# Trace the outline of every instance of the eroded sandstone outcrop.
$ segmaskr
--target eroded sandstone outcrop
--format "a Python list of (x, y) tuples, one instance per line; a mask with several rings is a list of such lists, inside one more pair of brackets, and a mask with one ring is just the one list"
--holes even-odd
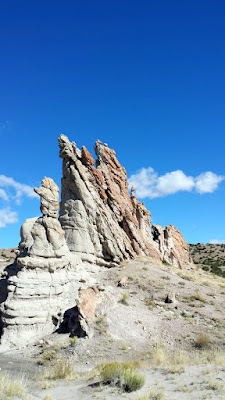
[(192, 262), (191, 257), (189, 252), (189, 248), (185, 240), (179, 230), (175, 226), (171, 225), (164, 227), (158, 225), (152, 224), (152, 231), (154, 242), (156, 249), (160, 252), (162, 260), (164, 260), (170, 264), (182, 268), (186, 265), (190, 264)]
[(94, 288), (102, 266), (112, 267), (117, 265), (122, 261), (141, 255), (149, 256), (157, 260), (164, 260), (181, 268), (191, 262), (187, 244), (179, 231), (172, 224), (164, 228), (158, 225), (150, 227), (151, 215), (143, 203), (138, 201), (133, 187), (129, 195), (126, 170), (120, 165), (113, 150), (98, 140), (95, 145), (96, 161), (83, 145), (81, 152), (64, 134), (59, 137), (60, 156), (63, 160), (63, 172), (61, 193), (60, 216), (58, 220), (59, 196), (59, 188), (51, 178), (44, 178), (40, 188), (34, 189), (41, 199), (41, 208), (42, 216), (26, 220), (21, 227), (21, 239), (14, 269), (5, 279), (3, 296), (5, 300), (1, 306), (1, 315), (3, 326), (2, 344), (22, 347), (56, 330), (66, 326), (72, 334), (83, 336), (92, 334), (94, 319), (112, 304), (112, 295), (106, 291), (104, 295)]
[(125, 259), (133, 258), (140, 253), (160, 259), (159, 252), (155, 249), (150, 229), (150, 212), (146, 210), (145, 206), (136, 199), (133, 189), (131, 196), (128, 191), (128, 183), (126, 171), (120, 164), (115, 155), (115, 151), (109, 148), (106, 144), (102, 145), (99, 139), (94, 146), (97, 158), (96, 162), (84, 146), (79, 150), (74, 142), (71, 143), (65, 135), (59, 137), (60, 155), (63, 160), (63, 173), (61, 194), (62, 198), (60, 210), (60, 222), (65, 232), (65, 236), (69, 249), (80, 256), (83, 260), (96, 263), (100, 265), (113, 266)]
[(125, 168), (121, 166), (116, 157), (115, 151), (109, 148), (107, 144), (102, 144), (98, 139), (94, 147), (97, 158), (96, 162), (84, 145), (80, 151), (74, 142), (70, 142), (64, 134), (59, 137), (60, 156), (63, 160), (63, 171), (60, 213), (60, 221), (65, 233), (66, 242), (71, 252), (79, 255), (83, 260), (100, 265), (113, 266), (124, 260), (136, 257), (138, 255), (146, 255), (158, 259), (165, 260), (174, 265), (182, 267), (190, 262), (188, 247), (180, 232), (171, 225), (164, 228), (153, 224), (152, 233), (150, 228), (151, 214), (145, 207), (145, 205), (136, 198), (134, 188), (131, 189), (131, 196), (128, 190), (128, 182)]
[(58, 215), (59, 199), (58, 201), (59, 190), (57, 186), (51, 178), (44, 178), (41, 188), (35, 190), (41, 197), (41, 209), (43, 216), (39, 218), (35, 218), (25, 221), (21, 229), (21, 241), (19, 245), (19, 253), (16, 260), (18, 272), (7, 279), (7, 298), (2, 307), (2, 317), (4, 328), (1, 344), (13, 344), (20, 347), (55, 330), (62, 320), (65, 310), (75, 304), (80, 285), (79, 280), (82, 276), (86, 278), (85, 271), (80, 271), (81, 261), (76, 255), (71, 255), (65, 240), (63, 231), (57, 217)]

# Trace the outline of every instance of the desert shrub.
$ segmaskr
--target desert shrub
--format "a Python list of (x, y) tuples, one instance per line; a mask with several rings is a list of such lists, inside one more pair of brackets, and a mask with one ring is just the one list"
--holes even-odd
[(201, 332), (198, 336), (196, 340), (195, 345), (196, 347), (201, 349), (204, 348), (208, 347), (210, 342), (210, 339), (208, 335), (204, 333)]
[(44, 398), (43, 400), (54, 400), (53, 396), (51, 394), (47, 394)]
[(45, 378), (54, 379), (63, 379), (73, 375), (74, 373), (74, 371), (71, 363), (69, 359), (63, 358), (59, 358), (55, 364), (45, 372)]
[(126, 344), (122, 344), (119, 349), (122, 350), (126, 350), (127, 349), (127, 345)]
[(137, 398), (139, 399), (136, 400), (165, 400), (165, 393), (164, 389), (159, 389), (155, 388), (157, 389), (151, 389), (148, 395), (143, 395)]
[(199, 301), (203, 303), (207, 302), (206, 301), (204, 297), (198, 293), (195, 293), (197, 294), (193, 294), (191, 297), (191, 300), (195, 300)]
[(146, 305), (147, 306), (148, 306), (150, 310), (151, 310), (156, 307), (156, 306), (153, 300), (148, 298), (147, 297), (144, 301)]
[(169, 263), (164, 259), (163, 258), (162, 262), (165, 266), (166, 265), (170, 266), (172, 264)]
[(205, 271), (209, 271), (211, 269), (207, 266), (203, 266), (202, 269)]
[(107, 330), (107, 325), (108, 327), (106, 320), (106, 315), (104, 315), (100, 317), (95, 320), (95, 328), (102, 336)]
[(128, 297), (129, 297), (127, 293), (124, 293), (120, 300), (119, 301), (121, 304), (128, 305), (128, 301), (127, 303)]
[(141, 374), (136, 372), (134, 369), (130, 368), (130, 369), (125, 370), (123, 378), (124, 378), (124, 384), (123, 382), (124, 391), (129, 392), (135, 391), (138, 390), (144, 385), (145, 381), (145, 377)]
[(69, 339), (71, 340), (69, 341), (72, 348), (73, 347), (74, 347), (78, 339), (78, 338), (79, 337), (75, 336)]
[(113, 362), (111, 363), (101, 364), (97, 367), (100, 373), (101, 378), (104, 384), (112, 384), (120, 387), (125, 391), (129, 392), (137, 390), (143, 386), (145, 382), (145, 377), (142, 375), (136, 372), (136, 363), (131, 363)]
[(41, 357), (38, 363), (38, 364), (43, 365), (56, 361), (58, 355), (56, 351), (57, 350), (52, 349), (47, 349), (49, 350), (44, 350), (41, 355)]

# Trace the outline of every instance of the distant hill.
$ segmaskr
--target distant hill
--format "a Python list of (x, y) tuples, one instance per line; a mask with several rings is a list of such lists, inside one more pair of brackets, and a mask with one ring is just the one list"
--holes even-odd
[(200, 265), (205, 271), (209, 271), (218, 275), (225, 277), (225, 244), (218, 245), (210, 244), (203, 244), (197, 243), (199, 244), (190, 244), (189, 246), (191, 255), (194, 263)]

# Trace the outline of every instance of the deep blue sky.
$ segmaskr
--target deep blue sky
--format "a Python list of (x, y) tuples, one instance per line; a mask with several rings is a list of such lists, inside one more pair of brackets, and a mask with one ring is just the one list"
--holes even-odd
[[(207, 170), (224, 177), (225, 121), (225, 53), (224, 49), (225, 33), (225, 4), (222, 0), (154, 1), (57, 1), (6, 1), (0, 4), (0, 47), (1, 51), (0, 76), (0, 135), (1, 143), (0, 174), (12, 178), (17, 182), (37, 187), (44, 176), (51, 176), (60, 186), (61, 170), (61, 161), (58, 157), (57, 137), (63, 132), (80, 147), (84, 144), (91, 152), (96, 139), (100, 139), (116, 150), (120, 162), (127, 170), (129, 177), (140, 169), (151, 167), (160, 175), (180, 169), (185, 175), (195, 177)], [(188, 242), (207, 242), (213, 239), (225, 240), (225, 180), (212, 193), (180, 192), (171, 195), (143, 200), (152, 213), (153, 222), (163, 225), (172, 223), (179, 228)], [(17, 246), (19, 239), (19, 228), (25, 218), (39, 215), (39, 200), (21, 195), (19, 206), (15, 201), (15, 192), (12, 187), (0, 186), (7, 192), (9, 200), (0, 199), (0, 209), (18, 214), (18, 223), (12, 223), (0, 228), (0, 247)]]

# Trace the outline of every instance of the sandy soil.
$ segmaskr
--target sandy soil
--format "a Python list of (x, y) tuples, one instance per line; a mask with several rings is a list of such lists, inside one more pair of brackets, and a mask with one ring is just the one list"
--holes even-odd
[[(51, 394), (53, 399), (79, 399), (84, 400), (96, 398), (113, 400), (118, 398), (137, 399), (142, 395), (147, 395), (151, 388), (165, 394), (165, 399), (225, 399), (225, 390), (223, 384), (225, 380), (225, 342), (224, 338), (225, 316), (224, 310), (225, 288), (225, 279), (208, 273), (197, 267), (181, 270), (159, 263), (157, 264), (146, 258), (140, 258), (116, 268), (110, 269), (103, 268), (98, 282), (112, 294), (112, 305), (107, 312), (95, 326), (95, 333), (92, 338), (78, 339), (76, 346), (71, 346), (69, 335), (52, 334), (34, 346), (29, 346), (21, 350), (13, 350), (0, 354), (0, 368), (11, 376), (25, 376), (26, 384), (26, 399), (44, 399), (46, 395)], [(120, 389), (102, 384), (99, 376), (94, 372), (97, 365), (104, 362), (121, 361), (131, 362), (136, 360), (140, 362), (140, 371), (146, 378), (145, 384), (139, 391), (130, 393), (121, 393)], [(46, 378), (46, 372), (53, 368), (56, 361), (61, 359), (70, 360), (77, 377), (72, 380), (55, 380)], [(162, 352), (179, 355), (185, 352), (189, 359), (177, 363), (174, 357), (165, 361), (166, 355), (158, 362), (151, 356), (158, 346), (163, 348)], [(197, 348), (196, 343), (200, 333), (207, 333), (209, 342), (204, 349)], [(39, 365), (47, 351), (53, 351), (57, 359), (44, 362), (44, 365)], [(123, 275), (128, 277), (128, 284), (121, 288), (116, 285)], [(164, 301), (169, 293), (175, 293), (176, 302), (169, 304)], [(215, 361), (215, 353), (220, 353), (222, 361)], [(127, 298), (124, 304), (120, 302), (125, 293)], [(191, 358), (199, 360), (190, 365)]]

